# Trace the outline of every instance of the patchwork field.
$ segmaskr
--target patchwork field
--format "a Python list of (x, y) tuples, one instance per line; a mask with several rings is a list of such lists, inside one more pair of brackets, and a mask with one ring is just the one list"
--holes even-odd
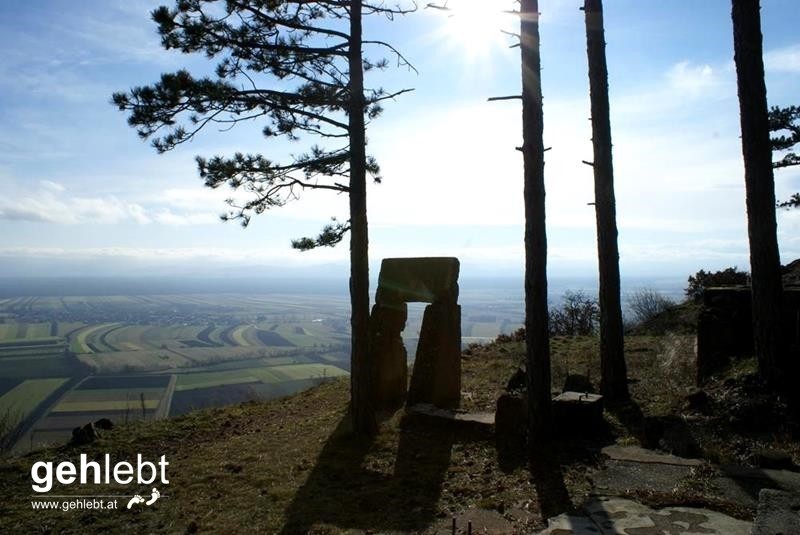
[(280, 365), (265, 367), (259, 367), (213, 372), (185, 373), (178, 376), (176, 387), (177, 392), (205, 388), (216, 385), (224, 385), (254, 383), (262, 383), (269, 384), (300, 380), (332, 378), (347, 375), (347, 372), (338, 367), (324, 364), (295, 364), (291, 365)]
[[(16, 443), (19, 451), (68, 440), (74, 428), (105, 417), (117, 423), (166, 417), (198, 408), (287, 395), (349, 372), (349, 299), (347, 294), (280, 293), (260, 294), (164, 294), (154, 295), (81, 295), (9, 297), (0, 299), (0, 411), (14, 409), (27, 416), (23, 426), (24, 436)], [(496, 296), (462, 294), (463, 343), (492, 339), (502, 329), (513, 329), (521, 320), (519, 303), (513, 299), (497, 303)], [(412, 359), (425, 304), (411, 304), (404, 336)], [(90, 290), (102, 293), (103, 280)]]
[(15, 386), (4, 393), (0, 398), (0, 414), (9, 413), (16, 415), (21, 420), (26, 418), (44, 401), (60, 387), (68, 381), (68, 378), (48, 378), (46, 379), (32, 379), (21, 381)]
[(155, 376), (121, 376), (89, 377), (61, 397), (43, 418), (39, 419), (28, 434), (27, 440), (20, 441), (22, 447), (30, 448), (52, 443), (61, 443), (67, 441), (71, 436), (73, 429), (102, 418), (108, 418), (118, 424), (144, 419), (154, 419), (165, 414), (171, 393), (170, 384), (175, 382), (170, 375), (157, 375)]

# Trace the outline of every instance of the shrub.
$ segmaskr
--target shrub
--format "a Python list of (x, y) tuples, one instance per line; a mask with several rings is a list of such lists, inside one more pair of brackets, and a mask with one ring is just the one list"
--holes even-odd
[(599, 319), (599, 307), (597, 299), (588, 296), (582, 291), (567, 291), (564, 295), (563, 302), (559, 308), (551, 309), (549, 313), (549, 331), (551, 336), (582, 336), (594, 334), (597, 328)]
[(643, 288), (636, 291), (627, 298), (627, 302), (635, 323), (640, 324), (649, 323), (669, 310), (675, 307), (676, 303), (672, 300), (664, 296), (656, 290), (648, 288)]
[(720, 286), (727, 286), (744, 285), (749, 284), (749, 273), (745, 271), (741, 271), (736, 267), (730, 267), (723, 270), (712, 272), (708, 272), (701, 270), (694, 275), (688, 278), (688, 285), (685, 290), (687, 297), (699, 301), (703, 296), (705, 289), (709, 287)]

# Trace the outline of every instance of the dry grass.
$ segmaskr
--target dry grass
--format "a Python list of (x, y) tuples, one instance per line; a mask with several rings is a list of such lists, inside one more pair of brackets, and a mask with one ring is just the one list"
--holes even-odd
[[(685, 419), (684, 399), (693, 381), (691, 337), (671, 336), (638, 336), (626, 338), (626, 353), (634, 403), (609, 409), (610, 435), (595, 443), (561, 442), (541, 451), (536, 464), (528, 466), (521, 451), (510, 444), (497, 444), (489, 431), (473, 428), (457, 428), (399, 413), (383, 424), (375, 439), (361, 439), (350, 433), (346, 416), (348, 393), (347, 379), (333, 380), (315, 389), (286, 399), (195, 412), (176, 419), (121, 426), (89, 447), (49, 450), (0, 463), (0, 495), (4, 496), (0, 533), (166, 532), (171, 533), (214, 532), (310, 533), (393, 532), (433, 533), (463, 511), (483, 509), (512, 526), (513, 531), (526, 534), (543, 525), (545, 518), (579, 505), (591, 491), (590, 475), (599, 467), (598, 448), (609, 441), (648, 444), (648, 422), (679, 418), (700, 441), (702, 453), (718, 448), (717, 456), (729, 455), (723, 444), (747, 440), (746, 450), (769, 436), (743, 437), (719, 423), (717, 416)], [(152, 507), (129, 511), (35, 512), (30, 507), (30, 465), (37, 460), (77, 460), (80, 453), (98, 456), (108, 452), (115, 459), (168, 456), (170, 484), (162, 493), (169, 496)], [(463, 360), (464, 406), (474, 410), (493, 410), (496, 398), (523, 357), (523, 345), (517, 341), (471, 349)], [(589, 374), (596, 385), (599, 362), (596, 338), (555, 338), (552, 343), (553, 385), (560, 386), (568, 374)], [(54, 493), (108, 494), (142, 492), (146, 490), (72, 487), (54, 488)], [(687, 500), (702, 490), (702, 477), (685, 489)], [(782, 438), (796, 448), (797, 442), (787, 435)]]

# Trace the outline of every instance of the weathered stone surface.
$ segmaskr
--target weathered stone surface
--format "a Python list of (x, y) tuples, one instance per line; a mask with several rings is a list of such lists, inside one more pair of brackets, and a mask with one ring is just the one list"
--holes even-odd
[(376, 302), (382, 304), (414, 302), (422, 302), (433, 303), (439, 302), (456, 303), (458, 298), (458, 278), (460, 266), (458, 259), (450, 257), (425, 257), (421, 258), (388, 258), (383, 260), (379, 277), (378, 288), (376, 295)]
[(527, 431), (527, 401), (526, 397), (523, 393), (516, 392), (512, 393), (504, 393), (498, 398), (495, 416), (495, 431), (498, 437), (513, 439), (524, 439)]
[(697, 332), (697, 379), (699, 384), (727, 364), (731, 358), (752, 355), (753, 347), (752, 306), (750, 288), (745, 286), (735, 287), (713, 288), (706, 289), (703, 295), (703, 306), (699, 314)]
[(614, 444), (603, 448), (601, 452), (612, 460), (633, 462), (649, 464), (660, 464), (680, 466), (696, 467), (702, 465), (701, 459), (689, 459), (642, 448), (637, 446), (622, 446)]
[(762, 489), (759, 494), (757, 514), (752, 531), (752, 535), (780, 535), (800, 534), (800, 497), (796, 494), (768, 489)]
[(763, 469), (739, 466), (720, 466), (721, 475), (712, 479), (711, 484), (713, 488), (718, 489), (719, 494), (729, 501), (747, 506), (754, 507), (757, 503), (759, 494), (762, 489), (772, 489), (784, 491), (800, 496), (800, 474), (784, 470)]
[(586, 534), (609, 535), (613, 534), (646, 535), (687, 535), (691, 534), (730, 535), (750, 535), (751, 523), (735, 519), (721, 513), (705, 509), (682, 507), (672, 507), (656, 509), (626, 499), (601, 497), (590, 500), (582, 506), (580, 513), (564, 514), (548, 520), (548, 528), (538, 533), (550, 535), (582, 535)]
[(596, 393), (590, 380), (586, 375), (574, 374), (569, 374), (566, 379), (561, 392), (571, 392), (592, 393)]
[(477, 428), (483, 428), (488, 431), (495, 423), (495, 414), (488, 412), (469, 412), (462, 410), (442, 409), (429, 404), (418, 404), (408, 407), (407, 412), (410, 414), (433, 418), (456, 425), (473, 426)]
[[(709, 288), (704, 291), (703, 306), (699, 315), (697, 333), (697, 380), (700, 385), (713, 374), (721, 369), (733, 359), (752, 355), (754, 350), (751, 296), (750, 288), (746, 286)], [(782, 335), (792, 363), (800, 360), (800, 288), (784, 288), (783, 297), (783, 316)]]
[(93, 423), (88, 423), (81, 427), (75, 427), (72, 432), (72, 437), (71, 442), (75, 445), (82, 445), (91, 443), (100, 437), (100, 432)]
[(370, 351), (373, 367), (373, 401), (377, 410), (382, 411), (393, 411), (401, 407), (405, 399), (408, 373), (407, 368), (407, 353), (401, 335), (407, 320), (407, 305), (403, 303), (398, 305), (388, 306), (377, 304), (373, 306), (370, 322)]
[(460, 305), (436, 302), (425, 308), (420, 336), (408, 394), (408, 406), (420, 403), (429, 403), (440, 408), (458, 408), (460, 404), (461, 388), (461, 320)]
[(94, 424), (95, 428), (105, 430), (111, 430), (114, 426), (113, 421), (108, 418), (102, 418), (95, 421)]
[(603, 428), (603, 398), (599, 395), (580, 392), (564, 392), (553, 399), (553, 420), (555, 424), (557, 433), (564, 436), (585, 436), (595, 434)]

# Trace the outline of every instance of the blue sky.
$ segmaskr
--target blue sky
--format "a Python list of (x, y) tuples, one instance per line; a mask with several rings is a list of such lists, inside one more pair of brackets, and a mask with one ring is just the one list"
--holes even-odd
[[(229, 192), (206, 190), (197, 176), (193, 156), (255, 151), (274, 157), (302, 151), (303, 145), (263, 140), (258, 123), (223, 133), (210, 131), (172, 152), (160, 156), (127, 126), (125, 116), (108, 103), (112, 92), (152, 82), (162, 73), (185, 67), (201, 73), (210, 67), (204, 59), (161, 50), (149, 12), (163, 2), (142, 0), (28, 1), (6, 0), (0, 4), (0, 238), (0, 275), (39, 274), (236, 274), (346, 273), (347, 246), (302, 253), (290, 250), (289, 239), (315, 233), (332, 216), (346, 218), (346, 198), (325, 192), (310, 193), (295, 203), (256, 217), (247, 229), (217, 220)], [(516, 101), (486, 103), (487, 97), (519, 93), (519, 53), (495, 27), (514, 31), (515, 20), (491, 14), (488, 0), (450, 0), (450, 5), (480, 12), (449, 18), (428, 9), (395, 21), (368, 20), (367, 35), (392, 42), (413, 62), (420, 74), (396, 68), (367, 80), (390, 89), (413, 87), (416, 91), (387, 104), (385, 114), (369, 129), (370, 151), (380, 159), (385, 181), (368, 189), (372, 261), (389, 256), (455, 255), (461, 258), (464, 274), (522, 273), (522, 201), (519, 105)], [(728, 0), (645, 2), (638, 0), (608, 0), (605, 5), (622, 276), (684, 276), (699, 269), (748, 265), (743, 179)], [(542, 53), (547, 161), (548, 226), (551, 276), (594, 276), (596, 254), (591, 169), (579, 162), (591, 159), (585, 34), (579, 0), (541, 0)], [(762, 0), (769, 101), (772, 105), (800, 104), (800, 13), (795, 0)], [(800, 257), (800, 211), (778, 213), (783, 262)], [(779, 198), (800, 190), (800, 169), (779, 171), (775, 180)]]

